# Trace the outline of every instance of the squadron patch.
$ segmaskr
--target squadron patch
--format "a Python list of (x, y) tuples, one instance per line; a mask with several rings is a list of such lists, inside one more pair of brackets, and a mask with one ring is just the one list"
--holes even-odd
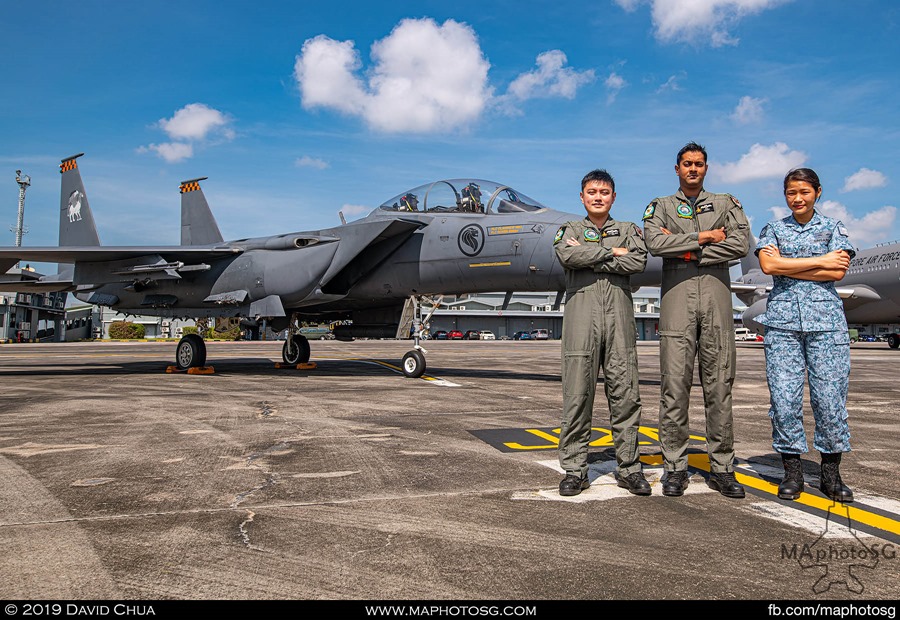
[(560, 227), (555, 235), (553, 243), (555, 244), (559, 242), (562, 238), (566, 227), (562, 226), (563, 227)]
[(714, 206), (711, 202), (698, 207), (696, 212), (698, 215), (706, 213), (713, 212), (714, 210)]
[(643, 215), (642, 220), (648, 219), (654, 215), (656, 206), (656, 202), (651, 202), (646, 208)]
[(676, 213), (678, 217), (689, 219), (693, 218), (693, 210), (691, 206), (685, 203), (680, 203), (676, 208)]
[(636, 225), (634, 225), (634, 229), (636, 234), (642, 239), (643, 239), (643, 233), (641, 228)]
[(847, 229), (844, 226), (840, 225), (837, 228), (839, 234), (844, 237), (849, 237)]
[(600, 236), (596, 230), (592, 229), (585, 229), (584, 233), (584, 237), (585, 241), (592, 242), (599, 242)]
[(609, 229), (602, 231), (602, 236), (603, 238), (620, 236), (620, 232), (618, 229), (614, 228), (613, 229)]
[(742, 209), (742, 206), (740, 202), (737, 198), (732, 195), (729, 194), (730, 199), (731, 199), (735, 206)]

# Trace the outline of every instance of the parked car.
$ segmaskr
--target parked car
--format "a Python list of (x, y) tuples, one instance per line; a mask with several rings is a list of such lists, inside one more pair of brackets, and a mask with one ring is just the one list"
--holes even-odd
[(529, 331), (517, 331), (513, 336), (512, 340), (530, 340), (531, 338)]
[(439, 330), (439, 331), (434, 332), (432, 336), (434, 340), (447, 340), (448, 338), (448, 332), (443, 330)]
[(476, 330), (469, 330), (464, 333), (463, 339), (470, 340), (479, 340), (480, 338), (479, 332)]
[(461, 331), (457, 330), (453, 330), (448, 332), (448, 339), (463, 339), (463, 334)]
[(549, 333), (547, 329), (535, 329), (530, 332), (531, 339), (540, 340), (545, 340), (549, 339)]
[(479, 333), (479, 338), (482, 340), (496, 340), (495, 334), (489, 330), (481, 330)]

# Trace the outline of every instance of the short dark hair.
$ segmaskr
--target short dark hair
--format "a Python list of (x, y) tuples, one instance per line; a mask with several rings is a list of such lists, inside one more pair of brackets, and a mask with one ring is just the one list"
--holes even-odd
[(707, 153), (704, 147), (697, 143), (692, 141), (688, 143), (678, 151), (676, 159), (676, 165), (679, 165), (681, 159), (685, 153), (692, 152), (698, 152), (702, 153), (705, 163), (708, 159)]
[(784, 179), (784, 190), (786, 192), (789, 182), (794, 181), (808, 182), (814, 188), (817, 193), (821, 190), (821, 186), (819, 178), (816, 172), (809, 168), (795, 168), (788, 172)]
[(604, 169), (595, 169), (585, 175), (582, 180), (581, 185), (581, 189), (583, 190), (588, 182), (594, 181), (608, 184), (614, 193), (615, 191), (615, 182), (612, 176)]

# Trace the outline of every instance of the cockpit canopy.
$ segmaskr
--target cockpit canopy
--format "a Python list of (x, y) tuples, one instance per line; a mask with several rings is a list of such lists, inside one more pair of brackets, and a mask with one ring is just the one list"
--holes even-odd
[(403, 193), (383, 203), (379, 208), (383, 210), (395, 211), (441, 213), (509, 213), (537, 211), (548, 207), (505, 185), (480, 179), (453, 179), (439, 181), (423, 185)]

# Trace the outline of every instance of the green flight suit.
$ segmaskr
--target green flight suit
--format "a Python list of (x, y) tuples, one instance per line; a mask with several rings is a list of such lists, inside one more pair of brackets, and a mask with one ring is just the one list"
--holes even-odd
[[(663, 257), (660, 320), (659, 326), (661, 379), (659, 434), (666, 471), (684, 471), (687, 467), (687, 450), (689, 439), (689, 397), (693, 378), (695, 357), (699, 357), (699, 372), (704, 398), (707, 446), (712, 473), (732, 472), (734, 455), (732, 397), (736, 360), (732, 296), (730, 286), (729, 262), (748, 255), (750, 240), (750, 227), (739, 201), (729, 194), (714, 194), (701, 190), (693, 205), (680, 189), (677, 194), (655, 199), (646, 209), (643, 218), (646, 243), (651, 254)], [(726, 233), (725, 241), (701, 246), (698, 241), (699, 232), (723, 227)], [(662, 233), (661, 228), (669, 230), (672, 234)]]
[[(610, 216), (602, 228), (598, 228), (587, 218), (568, 222), (559, 229), (554, 242), (556, 254), (565, 271), (567, 295), (562, 330), (562, 364), (563, 410), (558, 453), (561, 468), (580, 477), (586, 477), (588, 468), (587, 455), (592, 425), (593, 406), (599, 369), (603, 365), (604, 387), (609, 409), (618, 471), (623, 477), (641, 471), (637, 436), (641, 413), (636, 346), (636, 336), (630, 275), (642, 272), (646, 266), (647, 252), (640, 228), (631, 222), (617, 222)], [(613, 257), (612, 247), (626, 247), (629, 251), (625, 256)], [(564, 240), (574, 236), (582, 245), (569, 247)]]

